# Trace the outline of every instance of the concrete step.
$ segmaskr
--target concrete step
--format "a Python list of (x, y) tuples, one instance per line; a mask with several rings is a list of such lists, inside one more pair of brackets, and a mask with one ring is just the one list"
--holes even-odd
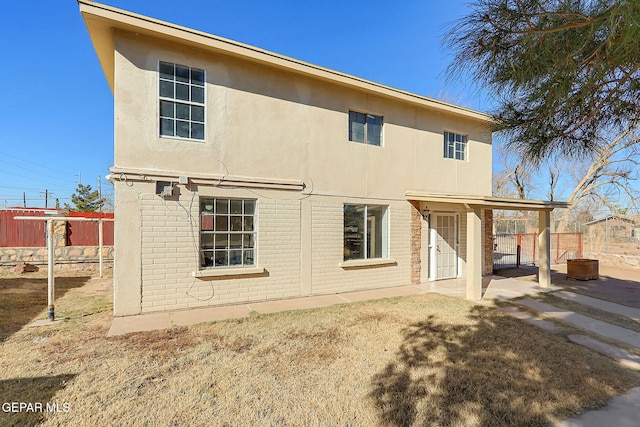
[(570, 301), (572, 301), (604, 311), (626, 317), (635, 321), (640, 321), (640, 309), (619, 304), (614, 303), (600, 299), (595, 298), (567, 291), (553, 292), (552, 295)]
[(616, 341), (624, 343), (636, 348), (640, 348), (640, 333), (595, 319), (545, 303), (532, 299), (524, 299), (517, 301), (518, 304), (549, 317), (564, 321), (577, 327)]

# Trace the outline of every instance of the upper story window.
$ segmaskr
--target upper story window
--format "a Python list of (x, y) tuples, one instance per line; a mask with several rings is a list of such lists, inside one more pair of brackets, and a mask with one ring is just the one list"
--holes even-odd
[(459, 160), (465, 160), (467, 156), (466, 157), (467, 143), (467, 136), (451, 132), (444, 131), (444, 157)]
[(159, 128), (161, 136), (177, 137), (198, 140), (204, 140), (205, 130), (205, 74), (203, 70), (166, 62), (159, 62), (159, 105), (160, 117)]
[(382, 127), (383, 121), (381, 116), (351, 111), (349, 111), (349, 140), (355, 142), (378, 146), (381, 146), (382, 138)]

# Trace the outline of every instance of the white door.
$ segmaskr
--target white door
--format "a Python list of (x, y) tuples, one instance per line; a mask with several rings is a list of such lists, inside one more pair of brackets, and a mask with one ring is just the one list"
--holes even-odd
[(431, 257), (430, 279), (435, 280), (453, 278), (457, 277), (458, 270), (457, 237), (457, 214), (442, 214), (438, 213), (431, 215), (432, 226), (431, 233)]

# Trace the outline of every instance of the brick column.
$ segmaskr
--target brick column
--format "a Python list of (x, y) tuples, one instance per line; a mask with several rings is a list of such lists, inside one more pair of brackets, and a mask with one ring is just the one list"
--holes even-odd
[(412, 207), (411, 210), (410, 248), (411, 260), (411, 284), (419, 284), (421, 275), (421, 239), (422, 217), (420, 210), (420, 201), (409, 201)]
[(493, 249), (494, 245), (493, 238), (493, 211), (488, 209), (483, 211), (482, 231), (483, 235), (483, 275), (490, 275), (493, 271)]

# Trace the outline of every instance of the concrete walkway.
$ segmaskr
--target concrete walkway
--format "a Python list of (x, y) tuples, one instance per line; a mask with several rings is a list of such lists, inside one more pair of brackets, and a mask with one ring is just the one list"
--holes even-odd
[(577, 327), (594, 333), (629, 345), (633, 347), (640, 348), (640, 333), (599, 320), (580, 314), (532, 299), (524, 299), (517, 302), (519, 304), (544, 315), (564, 321)]
[(572, 301), (604, 311), (626, 317), (635, 321), (640, 321), (640, 309), (606, 301), (601, 299), (591, 297), (567, 291), (553, 292), (554, 296), (570, 301)]
[[(385, 298), (415, 295), (433, 292), (456, 297), (464, 297), (466, 293), (465, 287), (467, 282), (463, 279), (452, 279), (415, 285), (411, 285), (373, 290), (369, 290), (317, 296), (250, 303), (236, 305), (201, 308), (169, 312), (154, 313), (132, 316), (114, 318), (108, 336), (137, 332), (166, 329), (175, 326), (186, 326), (204, 322), (210, 322), (238, 318), (247, 317), (253, 312), (262, 314), (303, 309), (317, 308), (340, 304)], [(489, 276), (484, 278), (483, 299), (488, 300), (499, 299), (504, 300), (542, 292), (561, 289), (556, 287), (548, 288), (540, 288), (536, 282), (524, 281), (496, 276)]]
[(589, 411), (578, 416), (564, 421), (555, 425), (555, 427), (636, 427), (640, 424), (640, 386), (632, 389), (624, 395), (614, 397), (606, 406), (597, 410)]

